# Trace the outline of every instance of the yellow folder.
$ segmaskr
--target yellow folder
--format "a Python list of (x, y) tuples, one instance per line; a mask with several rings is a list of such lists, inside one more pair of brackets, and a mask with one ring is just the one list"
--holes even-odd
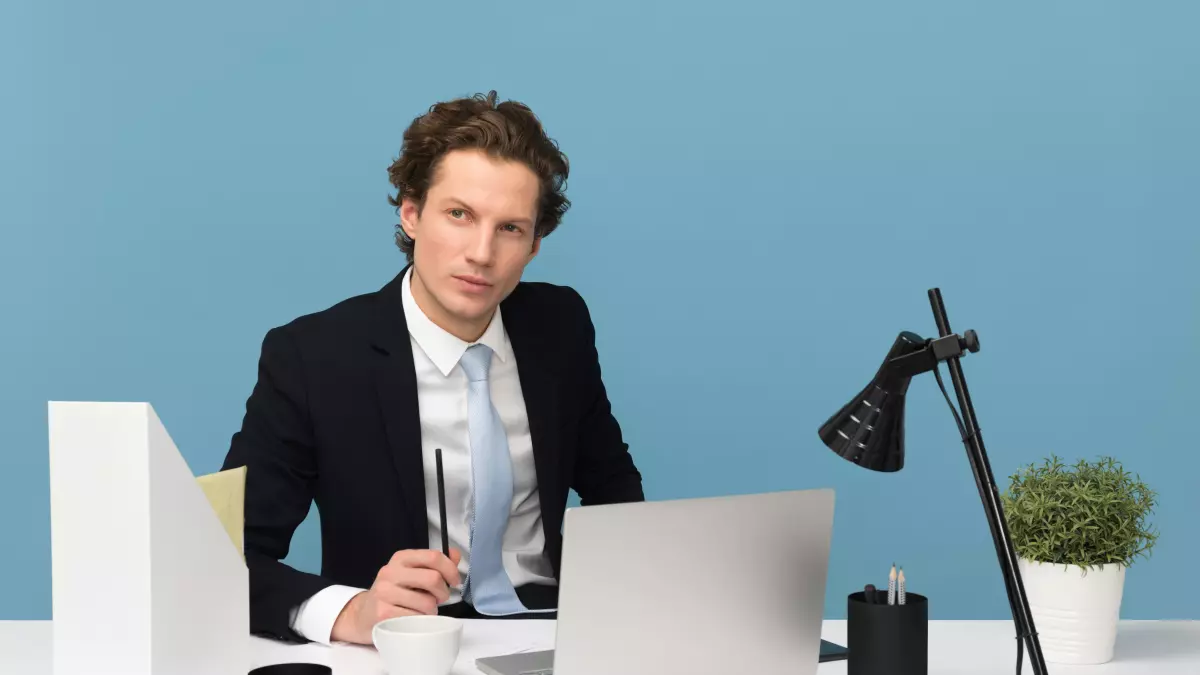
[(245, 466), (201, 476), (197, 480), (235, 547), (244, 558), (243, 544), (245, 483), (247, 470)]

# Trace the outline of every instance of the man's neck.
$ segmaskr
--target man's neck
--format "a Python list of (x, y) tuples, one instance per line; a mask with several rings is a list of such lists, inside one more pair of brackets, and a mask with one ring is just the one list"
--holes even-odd
[(412, 271), (410, 285), (413, 297), (418, 307), (430, 321), (452, 335), (468, 343), (473, 343), (482, 337), (496, 311), (483, 322), (472, 322), (455, 319), (428, 291), (414, 267)]

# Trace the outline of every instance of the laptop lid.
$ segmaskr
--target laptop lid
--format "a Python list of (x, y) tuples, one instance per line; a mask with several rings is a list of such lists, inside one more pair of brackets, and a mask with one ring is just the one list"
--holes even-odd
[(789, 672), (798, 675), (812, 675), (817, 669), (834, 506), (834, 491), (826, 489), (570, 508), (566, 511), (554, 664), (555, 675), (661, 675), (671, 673)]

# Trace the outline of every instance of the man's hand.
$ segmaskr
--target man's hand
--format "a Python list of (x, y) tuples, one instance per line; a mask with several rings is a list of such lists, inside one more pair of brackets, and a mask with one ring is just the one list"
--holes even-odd
[(362, 644), (372, 644), (372, 629), (378, 622), (394, 617), (437, 613), (439, 604), (449, 599), (449, 586), (458, 586), (461, 582), (457, 566), (462, 556), (458, 549), (451, 549), (449, 559), (438, 550), (399, 550), (380, 571), (370, 589), (354, 597), (343, 609), (336, 620), (331, 635), (332, 640)]

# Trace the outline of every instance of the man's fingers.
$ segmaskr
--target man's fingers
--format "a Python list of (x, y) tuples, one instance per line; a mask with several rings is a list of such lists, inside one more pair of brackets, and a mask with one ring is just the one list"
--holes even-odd
[(387, 588), (401, 588), (423, 592), (433, 596), (438, 603), (449, 600), (449, 588), (438, 571), (425, 568), (400, 568), (385, 577), (381, 576), (379, 586)]
[(407, 578), (400, 585), (426, 592), (437, 598), (439, 602), (449, 599), (449, 589), (445, 580), (439, 571), (428, 569), (414, 569), (408, 571)]
[[(403, 551), (393, 557), (393, 562), (409, 568), (425, 568), (437, 571), (442, 577), (445, 583), (452, 586), (457, 586), (461, 583), (456, 562), (461, 559), (461, 553), (452, 548), (450, 559), (437, 550), (423, 550)], [(453, 558), (457, 553), (457, 561)]]
[(377, 590), (379, 599), (384, 607), (380, 614), (396, 611), (400, 612), (394, 616), (403, 616), (411, 614), (436, 614), (439, 602), (436, 597), (426, 592), (398, 586), (385, 586)]
[[(451, 558), (447, 557), (439, 551), (435, 551), (435, 563), (432, 567), (438, 571), (442, 577), (444, 583), (453, 586), (458, 586), (460, 583), (457, 561), (453, 557), (457, 551), (451, 550)], [(461, 553), (459, 553), (459, 559), (461, 559)]]
[(408, 608), (383, 603), (379, 604), (377, 615), (373, 620), (373, 624), (382, 621), (393, 618), (425, 614)]

